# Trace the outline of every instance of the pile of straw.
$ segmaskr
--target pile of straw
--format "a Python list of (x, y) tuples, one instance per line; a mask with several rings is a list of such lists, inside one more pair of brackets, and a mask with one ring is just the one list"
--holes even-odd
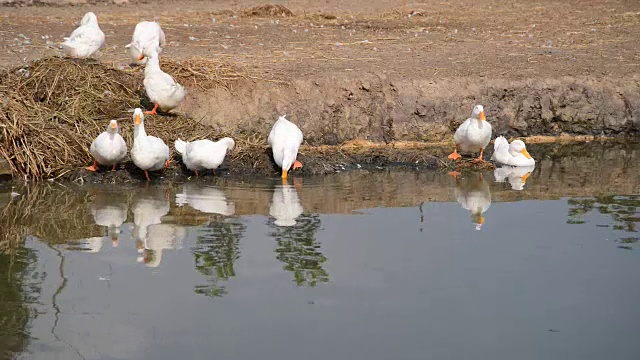
[[(14, 176), (27, 177), (32, 179), (60, 177), (74, 168), (88, 165), (92, 160), (89, 150), (90, 144), (99, 133), (105, 130), (110, 120), (115, 119), (119, 121), (121, 132), (128, 144), (132, 143), (131, 111), (136, 107), (150, 107), (143, 88), (143, 74), (139, 71), (124, 71), (90, 60), (79, 60), (53, 57), (36, 61), (26, 66), (6, 71), (0, 75), (0, 156), (8, 161)], [(168, 73), (176, 74), (178, 80), (188, 80), (199, 87), (229, 86), (229, 82), (242, 77), (242, 69), (220, 64), (206, 64), (201, 58), (181, 62), (164, 62)], [(200, 124), (182, 115), (149, 117), (145, 123), (149, 132), (171, 144), (177, 136), (187, 139), (202, 137), (216, 137), (220, 135), (214, 128)]]

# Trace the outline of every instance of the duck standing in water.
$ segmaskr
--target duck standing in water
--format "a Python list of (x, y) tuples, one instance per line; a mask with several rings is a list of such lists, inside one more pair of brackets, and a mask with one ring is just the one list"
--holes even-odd
[(150, 179), (147, 171), (156, 171), (169, 166), (170, 151), (169, 148), (162, 139), (152, 136), (148, 136), (145, 131), (144, 124), (144, 115), (140, 108), (136, 108), (133, 115), (134, 121), (134, 143), (131, 152), (131, 157), (133, 162), (136, 166), (144, 171), (147, 181), (151, 180)]
[(73, 31), (69, 37), (65, 38), (65, 40), (61, 45), (65, 56), (73, 58), (87, 58), (94, 54), (105, 42), (105, 36), (99, 27), (96, 15), (92, 12), (87, 12), (83, 17), (81, 21), (81, 25)]
[(527, 151), (525, 143), (520, 140), (515, 140), (510, 143), (502, 136), (500, 136), (494, 140), (494, 152), (491, 159), (501, 164), (519, 167), (526, 167), (535, 166), (535, 161)]
[(186, 88), (179, 84), (168, 74), (162, 71), (160, 67), (158, 52), (155, 49), (143, 50), (149, 54), (142, 53), (141, 58), (144, 54), (148, 57), (145, 69), (145, 75), (143, 83), (146, 93), (150, 100), (155, 104), (151, 111), (145, 112), (148, 115), (155, 115), (158, 108), (162, 111), (167, 112), (179, 106), (182, 101), (185, 97), (187, 93)]
[(475, 152), (479, 151), (479, 156), (475, 161), (484, 161), (483, 156), (484, 150), (491, 140), (492, 132), (492, 126), (486, 120), (482, 105), (476, 105), (473, 109), (472, 116), (459, 126), (454, 135), (455, 151), (447, 157), (452, 160), (457, 160), (461, 158), (459, 152)]
[(303, 139), (303, 135), (300, 129), (294, 124), (288, 120), (285, 116), (280, 116), (273, 126), (268, 137), (268, 142), (272, 149), (273, 157), (275, 162), (282, 170), (282, 176), (283, 181), (287, 179), (289, 169), (296, 169), (302, 167), (302, 163), (296, 160), (298, 151)]
[(111, 120), (110, 123), (105, 132), (102, 132), (92, 143), (90, 147), (90, 152), (94, 158), (94, 162), (92, 166), (87, 167), (86, 169), (94, 172), (98, 170), (98, 164), (108, 166), (113, 166), (111, 171), (115, 171), (117, 163), (122, 161), (126, 155), (127, 151), (127, 146), (123, 138), (119, 133), (119, 127), (116, 120)]
[(142, 21), (136, 25), (132, 38), (131, 43), (125, 46), (133, 64), (142, 65), (146, 64), (147, 60), (146, 56), (144, 54), (155, 50), (159, 55), (166, 44), (165, 34), (158, 23), (154, 21)]
[(215, 169), (219, 167), (225, 159), (227, 152), (232, 150), (235, 145), (233, 138), (225, 137), (216, 142), (206, 139), (190, 142), (186, 142), (178, 138), (174, 143), (176, 151), (182, 155), (182, 161), (188, 169), (195, 172), (196, 176), (199, 176), (198, 170), (203, 170), (211, 169), (215, 176)]

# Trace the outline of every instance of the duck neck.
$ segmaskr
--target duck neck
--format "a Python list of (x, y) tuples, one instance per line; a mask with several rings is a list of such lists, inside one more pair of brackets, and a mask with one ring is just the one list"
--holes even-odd
[(156, 56), (151, 56), (153, 57), (148, 57), (147, 62), (145, 68), (145, 74), (152, 72), (160, 71), (159, 58)]
[(146, 133), (143, 122), (140, 124), (135, 126), (134, 129), (134, 139), (137, 138), (142, 137), (146, 137)]

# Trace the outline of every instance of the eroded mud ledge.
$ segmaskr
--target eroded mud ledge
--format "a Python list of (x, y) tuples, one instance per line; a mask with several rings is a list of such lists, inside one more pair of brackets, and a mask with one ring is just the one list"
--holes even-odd
[(488, 120), (494, 125), (494, 135), (526, 136), (537, 135), (628, 135), (637, 133), (640, 128), (640, 76), (616, 79), (608, 78), (586, 78), (534, 79), (521, 81), (477, 78), (466, 78), (432, 81), (425, 79), (391, 79), (380, 73), (336, 74), (331, 77), (295, 79), (279, 83), (244, 80), (230, 91), (223, 88), (192, 94), (182, 109), (195, 119), (228, 130), (238, 127), (248, 132), (267, 133), (274, 119), (279, 115), (286, 114), (303, 129), (307, 143), (314, 145), (338, 144), (355, 139), (367, 139), (380, 142), (398, 140), (435, 142), (448, 140), (455, 129), (469, 114), (474, 104), (484, 104)]

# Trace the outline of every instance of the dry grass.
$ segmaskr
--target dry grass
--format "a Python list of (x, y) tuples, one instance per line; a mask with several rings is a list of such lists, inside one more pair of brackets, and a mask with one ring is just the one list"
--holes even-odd
[(269, 17), (278, 16), (287, 17), (294, 16), (293, 12), (285, 6), (277, 4), (265, 4), (263, 5), (255, 6), (242, 11), (242, 16), (249, 17)]
[(202, 90), (207, 90), (218, 87), (223, 87), (229, 90), (233, 90), (233, 84), (239, 80), (250, 78), (257, 79), (258, 75), (251, 75), (251, 70), (247, 67), (237, 64), (219, 61), (207, 58), (195, 57), (194, 58), (178, 61), (163, 58), (160, 63), (162, 70), (172, 75), (177, 82), (190, 87), (196, 87)]
[[(53, 178), (63, 175), (75, 167), (87, 165), (92, 160), (88, 149), (94, 138), (107, 127), (109, 121), (114, 118), (120, 122), (123, 138), (132, 144), (131, 112), (136, 106), (149, 105), (144, 94), (142, 73), (122, 71), (91, 60), (75, 60), (53, 57), (33, 62), (28, 66), (5, 71), (0, 77), (0, 156), (8, 161), (13, 175), (32, 179)], [(230, 87), (233, 81), (249, 75), (240, 67), (207, 62), (201, 58), (179, 62), (164, 61), (165, 70), (181, 81), (203, 88), (218, 86)], [(145, 125), (150, 132), (171, 144), (177, 136), (188, 139), (220, 136), (214, 128), (200, 124), (182, 115), (149, 117)]]

